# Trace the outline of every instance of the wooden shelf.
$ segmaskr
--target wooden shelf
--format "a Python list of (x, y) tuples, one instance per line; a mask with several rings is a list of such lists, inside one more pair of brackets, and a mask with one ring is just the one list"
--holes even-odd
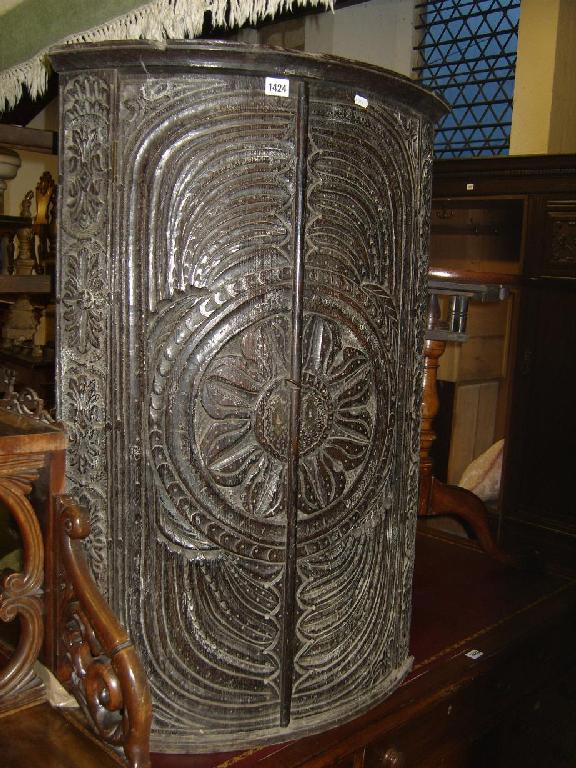
[(58, 136), (56, 132), (45, 130), (35, 129), (14, 125), (1, 124), (0, 127), (0, 143), (14, 148), (19, 149), (53, 155), (57, 154)]
[(46, 294), (51, 292), (51, 280), (50, 275), (0, 275), (0, 294), (12, 294), (16, 293), (37, 294)]
[(26, 227), (31, 227), (33, 224), (31, 217), (15, 216), (0, 214), (0, 234), (4, 235), (11, 233), (15, 233), (18, 229)]

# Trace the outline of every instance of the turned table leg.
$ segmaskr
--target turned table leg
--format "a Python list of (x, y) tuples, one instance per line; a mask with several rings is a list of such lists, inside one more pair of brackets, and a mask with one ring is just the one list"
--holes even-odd
[[(452, 515), (461, 519), (471, 528), (483, 550), (492, 557), (502, 561), (508, 561), (508, 556), (499, 549), (488, 526), (485, 504), (472, 492), (460, 487), (445, 484), (433, 477), (433, 462), (429, 452), (436, 438), (436, 434), (433, 429), (433, 423), (439, 409), (439, 402), (437, 386), (437, 376), (440, 358), (445, 351), (446, 341), (435, 338), (426, 338), (424, 352), (424, 374), (420, 452), (420, 478), (419, 517), (431, 517)], [(430, 331), (438, 327), (440, 316), (438, 300), (436, 294), (431, 294), (428, 328)]]

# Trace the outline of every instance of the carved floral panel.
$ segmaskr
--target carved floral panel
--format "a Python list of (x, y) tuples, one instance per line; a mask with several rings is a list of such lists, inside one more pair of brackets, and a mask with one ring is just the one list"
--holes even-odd
[(108, 562), (108, 541), (110, 537), (109, 510), (113, 501), (109, 479), (108, 451), (110, 430), (108, 392), (109, 379), (108, 338), (110, 295), (108, 268), (110, 225), (108, 210), (111, 186), (110, 170), (111, 122), (110, 108), (111, 88), (109, 75), (67, 77), (62, 84), (62, 103), (60, 168), (61, 174), (58, 241), (59, 261), (57, 293), (58, 343), (60, 352), (57, 358), (57, 403), (59, 418), (66, 425), (70, 440), (67, 467), (67, 479), (70, 492), (82, 498), (88, 509), (92, 527), (87, 543), (87, 551), (93, 572), (101, 589), (107, 594), (113, 581)]

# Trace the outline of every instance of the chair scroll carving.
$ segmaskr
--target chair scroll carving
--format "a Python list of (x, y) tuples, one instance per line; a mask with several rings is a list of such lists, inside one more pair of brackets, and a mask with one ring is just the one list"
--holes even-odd
[(64, 583), (62, 612), (63, 656), (59, 664), (58, 675), (76, 697), (99, 736), (112, 745), (122, 747), (130, 768), (146, 768), (150, 767), (149, 750), (149, 736), (151, 721), (151, 698), (147, 680), (136, 651), (126, 631), (109, 607), (92, 578), (84, 554), (83, 541), (90, 533), (90, 524), (87, 512), (68, 496), (59, 496), (56, 501), (59, 518), (59, 535)]
[(18, 527), (23, 543), (23, 567), (21, 572), (3, 573), (0, 580), (0, 621), (11, 621), (18, 616), (20, 620), (20, 634), (17, 647), (5, 666), (0, 671), (0, 702), (15, 694), (23, 692), (33, 684), (34, 679), (33, 666), (37, 659), (43, 638), (43, 605), (44, 551), (41, 531), (34, 511), (28, 498), (39, 469), (44, 465), (43, 454), (22, 454), (18, 456), (0, 456), (0, 500), (10, 512)]
[(8, 371), (3, 380), (0, 380), (0, 386), (6, 390), (0, 400), (0, 407), (6, 411), (10, 411), (19, 415), (32, 418), (50, 425), (56, 425), (55, 421), (50, 414), (44, 407), (44, 400), (38, 395), (34, 389), (26, 387), (20, 391), (15, 391), (15, 380), (16, 374), (12, 371)]

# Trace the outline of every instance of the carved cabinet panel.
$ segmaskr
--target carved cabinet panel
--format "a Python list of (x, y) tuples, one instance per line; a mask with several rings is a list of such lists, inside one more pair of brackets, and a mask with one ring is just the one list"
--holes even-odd
[[(432, 125), (442, 106), (416, 86), (383, 71), (300, 55), (217, 44), (169, 44), (165, 51), (142, 44), (62, 48), (52, 59), (62, 74), (59, 409), (72, 437), (69, 486), (90, 510), (93, 528), (90, 550), (92, 569), (139, 649), (150, 680), (154, 701), (153, 750), (204, 751), (291, 738), (351, 717), (388, 693), (409, 669), (408, 631), (417, 484), (421, 371)], [(265, 95), (265, 76), (291, 72), (287, 97)], [(354, 103), (360, 82), (369, 107)]]
[(543, 230), (543, 256), (542, 263), (538, 265), (541, 273), (561, 277), (574, 277), (576, 273), (576, 200), (573, 195), (570, 199), (546, 200), (544, 213), (545, 219)]

